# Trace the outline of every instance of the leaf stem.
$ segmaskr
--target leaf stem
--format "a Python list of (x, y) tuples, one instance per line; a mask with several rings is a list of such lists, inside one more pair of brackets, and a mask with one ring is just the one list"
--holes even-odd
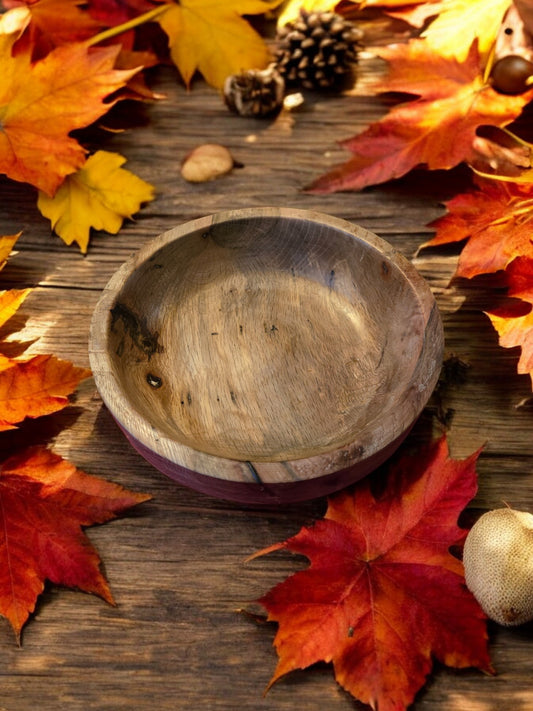
[(488, 84), (490, 75), (494, 64), (496, 49), (496, 42), (494, 41), (487, 56), (487, 60), (483, 74), (483, 84), (486, 85)]
[(121, 34), (140, 25), (150, 21), (158, 17), (168, 10), (170, 5), (165, 3), (141, 15), (121, 24), (103, 31), (87, 41), (89, 47)]

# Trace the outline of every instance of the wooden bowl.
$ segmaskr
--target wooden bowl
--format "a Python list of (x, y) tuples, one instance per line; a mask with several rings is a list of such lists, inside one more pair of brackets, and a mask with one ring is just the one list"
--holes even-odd
[(389, 244), (362, 228), (345, 221), (314, 212), (275, 208), (233, 210), (185, 223), (151, 241), (118, 270), (105, 289), (96, 308), (91, 326), (90, 357), (96, 384), (103, 400), (134, 447), (155, 467), (181, 483), (211, 495), (248, 503), (280, 503), (314, 498), (345, 487), (379, 466), (403, 440), (428, 400), (440, 374), (444, 338), (439, 313), (429, 287), (412, 265)]

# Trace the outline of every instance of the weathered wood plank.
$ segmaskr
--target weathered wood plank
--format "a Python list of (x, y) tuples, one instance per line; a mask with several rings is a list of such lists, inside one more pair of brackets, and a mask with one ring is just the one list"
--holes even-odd
[[(86, 471), (153, 494), (153, 499), (118, 521), (87, 531), (102, 555), (117, 605), (115, 609), (95, 598), (49, 585), (24, 633), (22, 650), (17, 649), (7, 623), (0, 625), (2, 709), (84, 710), (258, 709), (363, 709), (334, 684), (331, 669), (324, 664), (280, 681), (263, 700), (262, 693), (274, 669), (273, 625), (259, 625), (237, 611), (305, 563), (280, 553), (245, 565), (244, 560), (253, 551), (293, 534), (325, 511), (323, 499), (270, 511), (215, 500), (173, 484), (143, 461), (127, 444), (89, 381), (82, 383), (74, 406), (42, 423), (30, 423), (1, 442), (3, 453), (36, 440), (46, 442)], [(367, 97), (313, 97), (299, 112), (268, 122), (240, 119), (228, 113), (217, 93), (198, 82), (188, 94), (169, 70), (156, 70), (152, 80), (169, 98), (152, 106), (129, 106), (132, 124), (141, 123), (122, 134), (108, 134), (101, 146), (125, 154), (128, 168), (156, 185), (159, 196), (116, 236), (94, 234), (87, 257), (63, 245), (35, 209), (35, 191), (1, 178), (0, 234), (24, 230), (16, 255), (1, 274), (3, 288), (32, 286), (36, 288), (14, 320), (22, 339), (37, 339), (28, 352), (51, 352), (86, 366), (89, 321), (102, 287), (128, 255), (157, 234), (186, 220), (230, 208), (277, 205), (321, 211), (356, 222), (386, 238), (410, 259), (432, 232), (426, 225), (443, 212), (440, 203), (465, 183), (464, 173), (412, 176), (396, 183), (355, 194), (315, 195), (304, 193), (302, 187), (348, 155), (336, 142), (353, 135), (382, 114), (387, 105)], [(449, 433), (452, 455), (465, 456), (487, 442), (479, 463), (480, 489), (472, 507), (483, 509), (507, 503), (533, 511), (533, 464), (532, 411), (515, 407), (531, 391), (528, 379), (515, 373), (517, 352), (498, 348), (495, 334), (482, 311), (491, 295), (476, 284), (448, 287), (457, 259), (451, 251), (426, 250), (413, 259), (435, 293), (445, 324), (446, 349), (469, 364), (464, 383), (452, 382), (442, 392), (441, 408), (454, 410)], [(490, 625), (492, 654), (498, 675), (490, 679), (475, 671), (456, 672), (438, 666), (412, 708), (416, 711), (508, 711), (533, 707), (531, 672), (531, 625), (509, 631)], [(194, 145), (209, 141), (226, 144), (243, 167), (212, 183), (189, 185), (179, 175), (179, 162)], [(425, 412), (408, 442), (415, 444), (440, 429), (430, 411)], [(361, 93), (367, 78), (363, 66)]]

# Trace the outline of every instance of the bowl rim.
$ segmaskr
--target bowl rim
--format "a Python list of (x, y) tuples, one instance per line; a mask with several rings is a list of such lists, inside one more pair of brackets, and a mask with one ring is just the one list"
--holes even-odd
[[(444, 337), (441, 317), (434, 297), (428, 284), (412, 263), (383, 238), (352, 222), (317, 211), (284, 207), (250, 207), (222, 211), (184, 222), (150, 240), (129, 256), (108, 281), (101, 294), (92, 315), (89, 337), (89, 358), (97, 390), (106, 407), (135, 447), (137, 443), (143, 451), (150, 451), (180, 468), (226, 481), (272, 484), (313, 479), (356, 466), (373, 457), (390, 442), (399, 441), (420, 415), (436, 384), (441, 370), (444, 346)], [(419, 359), (409, 382), (416, 392), (406, 419), (392, 412), (387, 422), (389, 433), (386, 442), (373, 448), (371, 440), (362, 445), (358, 438), (330, 451), (314, 454), (304, 458), (269, 462), (232, 459), (197, 450), (170, 437), (147, 422), (131, 403), (126, 413), (124, 406), (127, 396), (114, 374), (107, 346), (111, 320), (111, 310), (122, 287), (133, 272), (165, 246), (199, 230), (204, 231), (217, 224), (256, 218), (290, 219), (316, 223), (340, 231), (376, 250), (382, 258), (395, 266), (412, 289), (424, 320), (424, 338)]]

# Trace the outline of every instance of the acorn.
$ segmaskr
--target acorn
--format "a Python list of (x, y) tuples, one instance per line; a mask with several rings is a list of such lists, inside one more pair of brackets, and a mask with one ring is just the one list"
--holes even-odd
[(502, 508), (490, 511), (482, 515), (469, 532), (465, 541), (463, 553), (463, 561), (466, 584), (488, 617), (504, 626), (520, 625), (533, 619), (533, 515), (528, 512), (514, 510), (510, 508)]
[(533, 63), (519, 55), (507, 55), (496, 61), (492, 69), (490, 77), (492, 86), (495, 90), (503, 94), (516, 95), (523, 93), (533, 87)]

